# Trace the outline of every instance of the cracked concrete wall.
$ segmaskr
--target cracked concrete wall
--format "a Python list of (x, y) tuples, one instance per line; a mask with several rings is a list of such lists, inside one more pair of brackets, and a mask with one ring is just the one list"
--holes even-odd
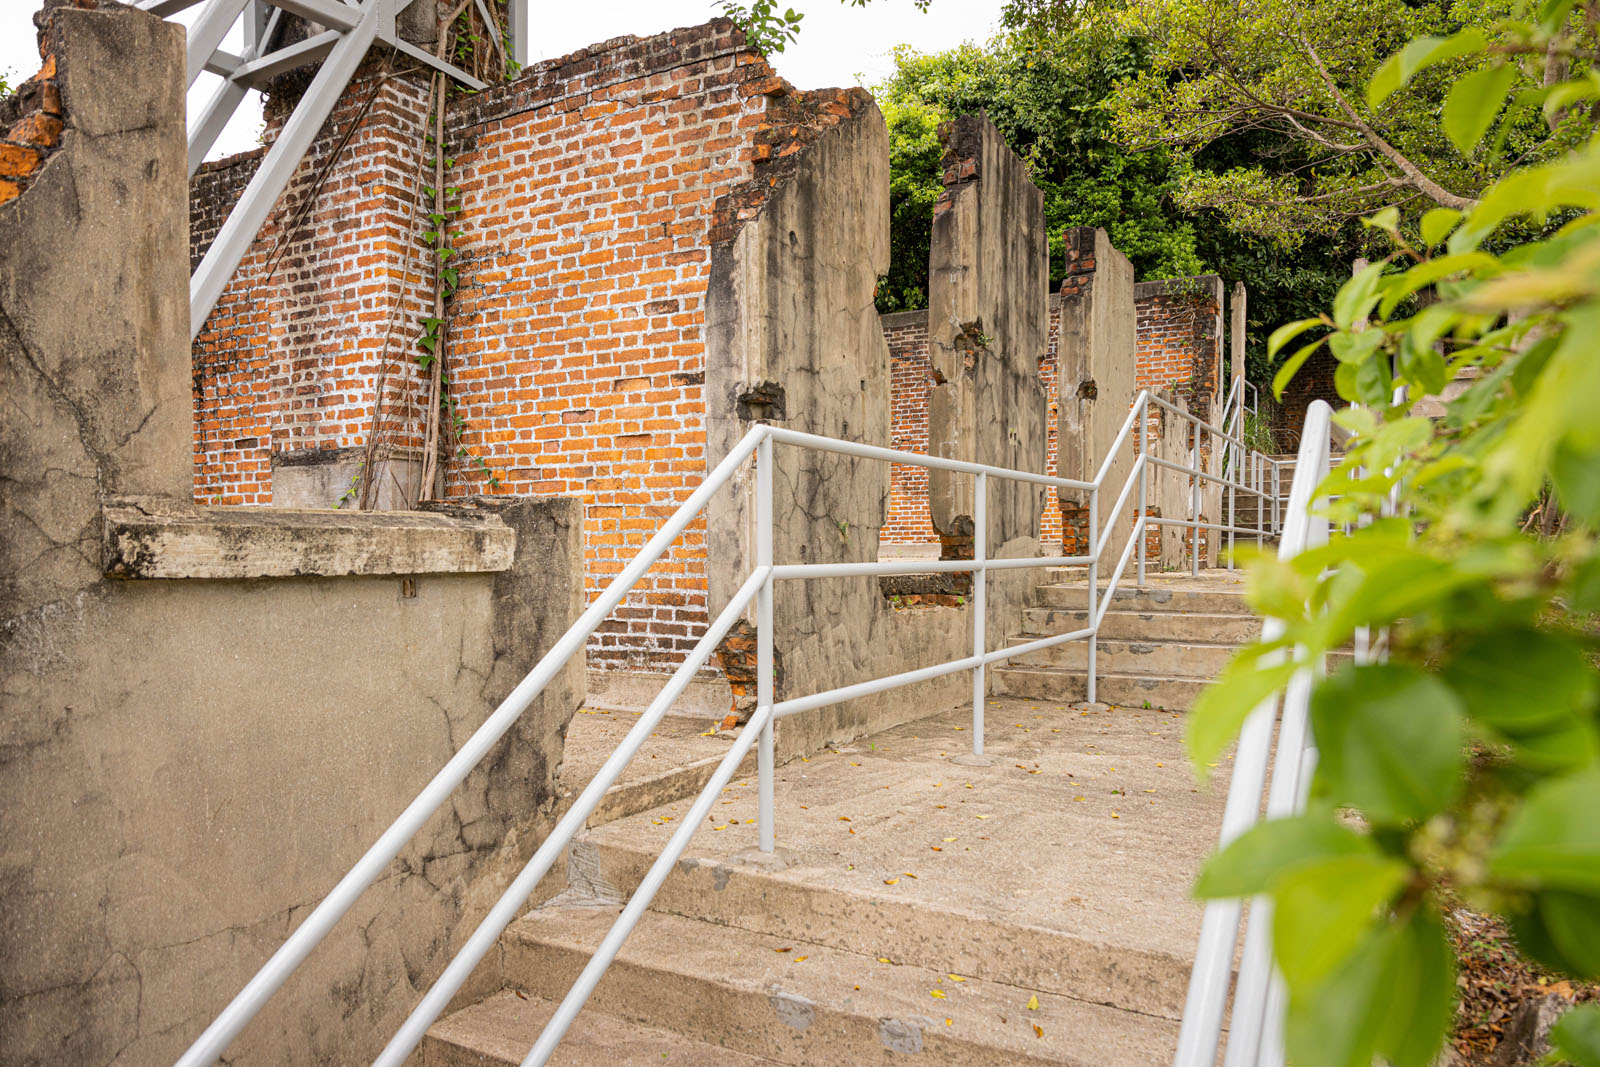
[[(102, 576), (103, 510), (128, 497), (186, 507), (191, 473), (182, 28), (127, 9), (93, 11), (52, 9), (46, 43), (59, 68), (68, 123), (61, 145), (25, 193), (0, 209), (0, 603), (0, 1043), (0, 1060), (22, 1064), (169, 1065), (535, 662), (581, 609), (581, 513), (573, 500), (518, 501), (496, 513), (517, 535), (514, 555), (478, 572), (234, 580), (111, 581)], [(582, 695), (581, 663), (572, 664), (544, 693), (233, 1047), (232, 1062), (310, 1065), (368, 1060), (548, 827), (564, 728)]]
[[(1063, 282), (1058, 347), (1059, 372), (1057, 378), (1058, 441), (1057, 474), (1064, 478), (1092, 480), (1112, 447), (1136, 396), (1136, 327), (1133, 272), (1130, 261), (1112, 245), (1104, 229), (1075, 228), (1065, 233), (1070, 259), (1080, 271)], [(1104, 529), (1109, 512), (1132, 469), (1137, 443), (1131, 436), (1110, 468), (1100, 499), (1099, 526)], [(1136, 505), (1126, 507), (1123, 517), (1111, 528), (1100, 577), (1109, 578), (1131, 533)], [(1066, 521), (1082, 521), (1089, 494), (1062, 490), (1058, 494)], [(1152, 481), (1151, 503), (1158, 498)]]
[[(1048, 403), (1038, 370), (1048, 346), (1048, 261), (1042, 192), (1031, 182), (1025, 163), (1010, 150), (999, 131), (981, 114), (964, 116), (941, 127), (945, 189), (935, 206), (930, 247), (928, 333), (930, 375), (928, 448), (931, 455), (1045, 473), (1047, 460)], [(1045, 488), (995, 479), (988, 492), (988, 544), (994, 549), (1017, 537), (1036, 537), (1044, 508)], [(972, 536), (973, 480), (970, 476), (935, 470), (929, 473), (930, 512), (948, 558), (962, 558), (951, 543)]]
[[(875, 286), (888, 261), (888, 137), (882, 114), (863, 99), (850, 117), (821, 132), (763, 197), (757, 211), (713, 245), (707, 321), (708, 467), (717, 463), (758, 421), (877, 446), (889, 446), (889, 356), (873, 301)], [(808, 694), (971, 654), (971, 606), (894, 610), (874, 577), (779, 583), (776, 590), (774, 642), (781, 666), (777, 699)], [(775, 445), (774, 558), (779, 563), (861, 562), (875, 560), (889, 499), (889, 464)], [(970, 701), (970, 677), (962, 674), (785, 718), (776, 727), (780, 757), (803, 754)], [(754, 565), (754, 464), (708, 505), (710, 613), (725, 607)], [(989, 648), (997, 647), (1021, 625), (1021, 605), (1037, 579), (1015, 571), (990, 581)], [(1016, 535), (1004, 545), (1004, 554), (1038, 554), (1037, 538)], [(1013, 464), (1042, 470), (1045, 459), (1042, 394), (1036, 462)], [(994, 446), (981, 434), (983, 456), (1002, 455), (1009, 446), (998, 423), (1003, 443)], [(1041, 277), (1037, 305), (1043, 338), (1044, 283)]]

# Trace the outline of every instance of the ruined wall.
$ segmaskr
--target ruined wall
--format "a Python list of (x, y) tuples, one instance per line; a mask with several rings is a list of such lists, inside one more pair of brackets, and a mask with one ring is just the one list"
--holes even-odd
[[(964, 116), (941, 128), (945, 188), (934, 207), (929, 266), (929, 454), (1042, 473), (1045, 469), (1048, 404), (1038, 375), (1048, 339), (1048, 268), (1041, 192), (993, 124), (982, 115)], [(929, 476), (931, 516), (949, 558), (969, 558), (973, 511), (972, 478), (933, 470)], [(994, 549), (1017, 537), (1037, 537), (1046, 495), (1042, 487), (999, 480), (988, 489), (989, 544)]]
[(1223, 282), (1216, 274), (1136, 283), (1134, 289), (1137, 341), (1137, 388), (1169, 389), (1194, 399), (1198, 411), (1226, 398), (1228, 379), (1224, 365)]
[[(485, 492), (492, 473), (503, 495), (566, 493), (584, 500), (587, 590), (594, 596), (701, 480), (706, 467), (705, 304), (715, 220), (753, 216), (747, 197), (758, 168), (786, 163), (847, 108), (840, 94), (796, 94), (742, 38), (729, 20), (717, 21), (648, 38), (621, 37), (528, 68), (514, 81), (452, 101), (447, 119), (451, 185), (461, 190), (455, 243), (461, 287), (450, 305), (447, 356), (467, 456), (447, 461), (447, 496)], [(362, 327), (336, 343), (276, 331), (257, 284), (275, 240), (269, 225), (208, 324), (195, 360), (204, 391), (195, 494), (204, 501), (278, 503), (289, 469), (322, 468), (321, 506), (331, 505), (356, 469), (371, 420), (371, 360), (386, 334)], [(372, 321), (394, 322), (395, 378), (411, 382), (418, 309), (411, 297), (423, 247), (406, 221), (415, 208), (421, 98), (417, 82), (386, 81), (315, 199), (296, 248), (317, 289), (278, 288), (286, 315), (318, 314), (334, 295), (381, 283), (389, 296)], [(675, 665), (703, 631), (706, 618), (705, 527), (699, 522), (670, 551), (590, 643), (591, 666), (663, 669)], [(303, 201), (380, 74), (355, 82), (277, 213)], [(360, 248), (340, 224), (360, 211), (386, 220), (377, 248)], [(216, 491), (212, 472), (250, 470), (253, 489)], [(404, 391), (394, 409), (413, 433), (398, 435), (397, 449), (414, 444), (418, 419)], [(288, 401), (266, 383), (268, 368), (292, 369)], [(211, 196), (196, 184), (193, 213), (209, 213)], [(342, 357), (366, 375), (337, 372)]]
[[(871, 298), (888, 258), (888, 138), (882, 115), (864, 94), (851, 94), (851, 116), (824, 131), (762, 194), (752, 217), (729, 227), (713, 246), (707, 360), (710, 455), (725, 454), (757, 421), (877, 445), (889, 445), (890, 355)], [(896, 610), (874, 577), (781, 583), (776, 590), (774, 643), (780, 660), (778, 697), (796, 696), (956, 658), (969, 650), (971, 605)], [(778, 446), (776, 452), (774, 558), (780, 562), (849, 562), (874, 560), (887, 511), (891, 474), (887, 464)], [(919, 687), (786, 718), (778, 725), (779, 751), (798, 755), (971, 699), (968, 678), (954, 675)], [(752, 470), (745, 471), (728, 496), (715, 498), (710, 510), (711, 554), (728, 565), (711, 571), (711, 609), (725, 605), (754, 562)], [(1044, 462), (1043, 402), (1032, 413), (997, 409), (989, 422), (949, 430), (984, 457), (1011, 450), (1007, 465), (1041, 470)], [(981, 288), (994, 296), (989, 322), (1016, 323), (1010, 336), (1043, 336), (1044, 282), (1003, 292), (992, 277)], [(998, 642), (1020, 625), (1020, 606), (1039, 575), (1018, 573), (991, 581), (990, 640)], [(969, 277), (987, 271), (1014, 280), (1016, 267), (991, 248), (987, 261), (974, 231), (966, 230), (964, 245), (947, 247), (947, 263), (965, 262)], [(1036, 554), (1036, 524), (1031, 531), (991, 543), (994, 553)], [(1002, 195), (1001, 182), (986, 190), (969, 181), (973, 198)], [(1005, 428), (1032, 425), (1036, 432), (1012, 440)], [(1009, 530), (1003, 508), (996, 508), (995, 526)], [(930, 436), (946, 429), (931, 417)], [(1026, 215), (1016, 221), (1028, 233)]]
[[(524, 502), (497, 514), (311, 514), (193, 506), (185, 218), (184, 30), (128, 9), (98, 11), (62, 6), (52, 10), (45, 39), (62, 95), (63, 137), (25, 191), (0, 208), (0, 484), (0, 896), (0, 1057), (11, 1063), (169, 1065), (561, 632), (581, 606), (579, 520), (571, 501)], [(315, 1065), (369, 1060), (516, 863), (532, 851), (548, 822), (564, 728), (583, 692), (577, 666), (562, 674), (232, 1049), (239, 1062)]]
[[(925, 311), (911, 311), (882, 316), (881, 323), (890, 358), (890, 448), (926, 454), (928, 443), (928, 405), (929, 379), (927, 315)], [(938, 544), (938, 537), (928, 510), (928, 481), (926, 468), (896, 463), (892, 468), (889, 512), (880, 537), (884, 544)]]

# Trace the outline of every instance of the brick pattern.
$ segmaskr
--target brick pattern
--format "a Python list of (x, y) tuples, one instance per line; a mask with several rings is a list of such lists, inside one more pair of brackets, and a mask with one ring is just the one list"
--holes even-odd
[[(929, 374), (927, 318), (925, 312), (908, 312), (885, 317), (884, 334), (890, 355), (891, 448), (925, 454), (928, 447), (928, 420)], [(927, 468), (903, 464), (892, 464), (889, 512), (880, 535), (881, 542), (896, 544), (936, 544), (940, 538), (930, 519)]]
[(1209, 288), (1197, 284), (1201, 279), (1172, 279), (1135, 285), (1137, 346), (1136, 387), (1157, 390), (1167, 387), (1189, 399), (1196, 409), (1204, 409), (1217, 394), (1224, 377), (1222, 320), (1217, 300)]
[[(35, 20), (40, 26), (38, 38), (42, 65), (38, 72), (20, 85), (10, 97), (0, 103), (0, 205), (20, 196), (46, 160), (59, 145), (66, 123), (57, 76), (57, 61), (50, 45), (50, 13), (60, 2), (46, 7)], [(93, 9), (97, 6), (96, 0), (79, 0), (70, 6)]]
[[(526, 69), (517, 80), (452, 101), (447, 116), (448, 183), (461, 189), (453, 243), (460, 284), (447, 313), (446, 365), (471, 461), (452, 456), (444, 465), (446, 496), (458, 498), (487, 491), (480, 460), (499, 478), (501, 494), (573, 494), (585, 502), (586, 591), (595, 596), (705, 477), (705, 302), (712, 246), (735, 236), (823, 130), (857, 113), (870, 99), (860, 90), (796, 91), (751, 49), (728, 19), (649, 38), (620, 37)], [(432, 272), (409, 217), (419, 197), (427, 83), (401, 77), (384, 81), (364, 115), (361, 109), (381, 71), (354, 82), (196, 345), (196, 493), (201, 500), (270, 504), (270, 461), (274, 453), (359, 446), (368, 437), (388, 322), (400, 323), (386, 378), (397, 448), (417, 447), (421, 382), (410, 357)], [(697, 523), (663, 558), (590, 642), (591, 666), (669, 667), (679, 662), (706, 627), (705, 529)], [(196, 246), (210, 238), (251, 161), (199, 175), (191, 192)], [(271, 271), (274, 239), (313, 190), (312, 208)], [(359, 116), (360, 127), (318, 191), (315, 181), (339, 136)]]
[[(395, 77), (371, 62), (354, 79), (252, 244), (194, 346), (195, 496), (202, 503), (270, 504), (273, 458), (363, 447), (373, 431), (375, 400), (383, 392), (377, 423), (387, 448), (418, 448), (425, 381), (412, 356), (418, 320), (432, 304), (426, 249), (417, 241), (426, 152), (423, 136), (428, 83), (413, 77)], [(198, 262), (259, 162), (260, 153), (248, 153), (204, 168), (191, 183), (191, 259)], [(267, 137), (276, 136), (294, 101), (274, 99), (267, 109)]]
[[(1325, 348), (1315, 353), (1296, 373), (1287, 385), (1281, 402), (1272, 408), (1274, 436), (1280, 452), (1291, 453), (1298, 449), (1307, 407), (1315, 400), (1322, 399), (1337, 409), (1343, 406), (1333, 379), (1339, 363)], [(1268, 391), (1263, 389), (1263, 401), (1267, 401)]]

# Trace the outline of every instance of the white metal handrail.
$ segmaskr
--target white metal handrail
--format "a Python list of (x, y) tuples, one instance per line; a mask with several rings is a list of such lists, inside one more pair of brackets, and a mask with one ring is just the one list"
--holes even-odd
[[(1190, 422), (1194, 444), (1191, 467), (1161, 462), (1199, 485), (1202, 478), (1221, 479), (1199, 467), (1201, 433), (1244, 447), (1241, 441), (1144, 391), (1137, 398), (1092, 482), (864, 445), (767, 425), (752, 428), (343, 878), (178, 1061), (178, 1067), (211, 1065), (419, 829), (719, 490), (754, 455), (756, 462), (756, 557), (753, 569), (655, 699), (552, 830), (374, 1061), (376, 1067), (400, 1067), (584, 824), (606, 793), (738, 619), (755, 603), (757, 620), (757, 707), (729, 751), (524, 1060), (531, 1067), (545, 1063), (684, 849), (697, 826), (752, 746), (758, 753), (758, 839), (761, 852), (774, 851), (774, 722), (781, 717), (963, 671), (973, 673), (973, 758), (982, 759), (986, 666), (1077, 639), (1088, 644), (1087, 697), (1096, 699), (1096, 634), (1129, 562), (1137, 555), (1139, 584), (1145, 584), (1145, 534), (1148, 524), (1184, 521), (1148, 515), (1148, 421), (1152, 402)], [(773, 444), (970, 474), (975, 478), (973, 559), (961, 560), (779, 565), (773, 559)], [(775, 581), (970, 571), (974, 585), (971, 656), (777, 702), (773, 689), (773, 590)], [(1004, 649), (987, 649), (985, 602), (988, 570), (1082, 566), (1087, 570), (1087, 627)], [(990, 559), (987, 541), (987, 491), (990, 478), (1080, 492), (1088, 496), (1087, 552), (1078, 556)], [(1098, 503), (1114, 463), (1133, 435), (1138, 453), (1102, 526)], [(1102, 593), (1098, 584), (1101, 556), (1119, 522), (1132, 530)], [(1259, 508), (1256, 530), (1200, 522), (1197, 490), (1193, 526), (1265, 535)], [(1237, 490), (1261, 495), (1262, 486), (1235, 479)], [(1137, 491), (1139, 508), (1129, 522), (1122, 512)]]
[[(1225, 1067), (1283, 1067), (1284, 988), (1272, 962), (1271, 901), (1257, 897), (1251, 902), (1236, 984), (1232, 982), (1235, 950), (1244, 913), (1241, 899), (1212, 899), (1205, 909), (1173, 1067), (1213, 1067), (1222, 1053)], [(1219, 847), (1226, 846), (1258, 822), (1264, 805), (1266, 819), (1284, 818), (1303, 810), (1317, 755), (1309, 727), (1308, 708), (1312, 684), (1325, 668), (1320, 659), (1302, 664), (1283, 689), (1253, 709), (1242, 727), (1232, 764), (1232, 777), (1224, 811)], [(1330, 523), (1325, 515), (1313, 513), (1314, 494), (1331, 469), (1334, 435), (1329, 404), (1317, 400), (1307, 409), (1278, 557), (1285, 560), (1328, 542)], [(1280, 640), (1286, 629), (1283, 619), (1269, 617), (1263, 622), (1262, 642)], [(1372, 653), (1370, 642), (1358, 634), (1357, 653), (1364, 662)], [(1222, 1031), (1230, 986), (1234, 989), (1226, 1036)]]

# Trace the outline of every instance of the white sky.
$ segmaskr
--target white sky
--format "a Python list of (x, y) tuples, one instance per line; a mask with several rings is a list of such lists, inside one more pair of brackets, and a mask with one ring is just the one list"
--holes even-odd
[[(927, 52), (949, 49), (967, 40), (982, 42), (995, 32), (1002, 0), (933, 0), (928, 13), (920, 13), (911, 0), (876, 0), (865, 8), (846, 7), (842, 0), (788, 0), (788, 4), (805, 15), (799, 41), (774, 59), (777, 71), (801, 89), (874, 83), (894, 69), (888, 51), (903, 43)], [(587, 3), (551, 3), (547, 0), (530, 0), (532, 57), (535, 61), (561, 56), (586, 45), (624, 34), (645, 35), (703, 22), (720, 12), (712, 0), (593, 0)], [(0, 70), (15, 84), (37, 72), (38, 62), (32, 16), (38, 5), (32, 0), (0, 0)], [(219, 140), (212, 158), (255, 147), (260, 127), (259, 98), (252, 94)], [(213, 76), (203, 74), (189, 94), (190, 111), (198, 110), (217, 82)], [(237, 35), (223, 46), (236, 51), (241, 47)], [(194, 8), (177, 17), (187, 22), (199, 9)]]

